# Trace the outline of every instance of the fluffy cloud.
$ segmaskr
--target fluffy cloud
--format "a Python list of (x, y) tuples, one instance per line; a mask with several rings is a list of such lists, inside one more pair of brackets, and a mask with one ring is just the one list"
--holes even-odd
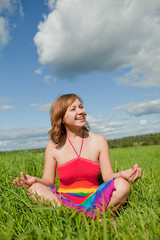
[(50, 75), (46, 75), (43, 80), (44, 83), (49, 84), (51, 83), (51, 80), (52, 76)]
[(7, 97), (0, 97), (0, 109), (3, 110), (12, 110), (18, 108), (16, 106), (10, 105), (8, 104), (12, 101)]
[(11, 101), (8, 97), (0, 97), (0, 104), (12, 102)]
[(148, 0), (144, 1), (132, 0), (131, 1), (125, 0), (114, 1), (104, 0), (100, 1), (96, 0), (51, 0), (47, 2), (51, 9), (55, 9), (49, 15), (44, 18), (44, 21), (39, 23), (38, 31), (34, 39), (39, 56), (39, 61), (43, 64), (49, 64), (53, 69), (57, 76), (62, 77), (72, 77), (76, 75), (96, 71), (104, 71), (108, 72), (128, 68), (128, 72), (117, 79), (118, 83), (126, 85), (146, 87), (160, 86), (160, 81), (159, 77), (160, 73), (159, 67), (160, 63), (160, 49), (159, 45), (160, 39), (160, 16), (159, 14), (160, 4), (159, 0), (152, 1)]
[(111, 122), (113, 121), (105, 122), (101, 119), (103, 118), (98, 118), (96, 119), (88, 115), (87, 120), (90, 126), (92, 132), (103, 135), (108, 139), (112, 139), (119, 138), (127, 136), (133, 136), (137, 135), (144, 134), (159, 132), (160, 130), (160, 122), (159, 120), (155, 121), (142, 120), (138, 121), (133, 120), (119, 121)]
[(12, 12), (13, 5), (12, 4), (13, 0), (11, 3), (11, 0), (1, 0), (0, 3), (0, 13), (4, 12), (2, 11), (7, 11)]
[(91, 116), (87, 116), (87, 120), (90, 126), (92, 132), (93, 131), (95, 133), (104, 135), (107, 138), (115, 138), (115, 137), (127, 134), (129, 134), (128, 128), (128, 124), (127, 124), (123, 122), (108, 122), (104, 123), (101, 117), (96, 119)]
[(158, 100), (146, 101), (138, 103), (131, 103), (121, 106), (118, 107), (114, 109), (115, 112), (121, 110), (122, 110), (130, 114), (130, 115), (139, 116), (149, 114), (155, 114), (160, 113), (160, 99), (156, 99)]
[(140, 120), (140, 125), (144, 126), (145, 125), (147, 124), (147, 120)]
[(45, 111), (49, 112), (51, 107), (52, 103), (42, 104), (43, 105), (32, 103), (34, 104), (30, 104), (30, 107), (34, 107), (36, 110), (37, 111)]
[(20, 15), (23, 16), (23, 9), (20, 0), (13, 0), (15, 1), (9, 0), (0, 0), (0, 15), (1, 13), (0, 20), (0, 50), (9, 42), (10, 38), (10, 33), (9, 18), (10, 14), (12, 14), (18, 7)]
[(27, 149), (40, 148), (45, 147), (47, 143), (49, 140), (47, 133), (50, 130), (48, 129), (32, 128), (30, 129), (23, 129), (5, 130), (0, 130), (0, 137), (1, 135), (0, 144), (0, 151), (14, 150)]
[(157, 120), (153, 121), (153, 124), (158, 125), (160, 126), (160, 120)]
[(15, 106), (7, 105), (0, 105), (0, 109), (3, 110), (12, 110), (17, 108)]
[(9, 34), (8, 25), (8, 21), (2, 17), (0, 17), (0, 49), (5, 46), (8, 42), (10, 38)]
[(43, 71), (43, 68), (41, 67), (37, 69), (33, 72), (36, 74), (37, 74), (41, 75)]
[(48, 4), (47, 4), (49, 9), (52, 10), (54, 10), (55, 9), (57, 0), (48, 0)]

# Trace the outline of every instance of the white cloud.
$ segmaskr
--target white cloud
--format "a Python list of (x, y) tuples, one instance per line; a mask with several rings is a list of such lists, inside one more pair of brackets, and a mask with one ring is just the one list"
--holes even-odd
[[(10, 36), (10, 27), (9, 16), (14, 13), (15, 10), (18, 9), (19, 9), (19, 13), (22, 17), (24, 15), (22, 5), (20, 0), (0, 0), (0, 14), (3, 14), (3, 16), (0, 16), (0, 50), (8, 43), (11, 37)], [(16, 25), (14, 24), (13, 23), (12, 29), (14, 29)]]
[(1, 13), (5, 10), (10, 11), (8, 12), (12, 12), (12, 5), (11, 0), (1, 0), (0, 3), (0, 13)]
[(22, 7), (21, 0), (18, 1), (19, 7), (19, 13), (21, 16), (22, 18), (24, 16), (23, 5)]
[(24, 16), (23, 8), (21, 2), (21, 0), (0, 0), (0, 13), (4, 13), (4, 14), (6, 13), (13, 14), (15, 10), (19, 9), (17, 10), (19, 10), (19, 14), (22, 16)]
[(43, 80), (44, 83), (46, 84), (50, 84), (51, 82), (51, 77), (53, 76), (49, 75), (46, 75)]
[(11, 105), (0, 105), (0, 109), (5, 110), (11, 110), (16, 109), (16, 107)]
[(9, 41), (10, 37), (8, 27), (8, 22), (5, 18), (1, 17), (0, 18), (0, 49), (6, 45)]
[(92, 132), (93, 131), (95, 133), (105, 135), (108, 139), (108, 137), (112, 137), (118, 134), (122, 134), (121, 133), (126, 131), (125, 129), (127, 128), (126, 124), (123, 122), (110, 122), (104, 123), (102, 119), (103, 118), (98, 118), (96, 119), (91, 116), (87, 116), (87, 120), (90, 126)]
[(12, 101), (7, 97), (0, 97), (0, 109), (3, 110), (12, 110), (18, 108), (15, 106), (7, 104)]
[(158, 125), (159, 124), (160, 126), (160, 120), (155, 120), (154, 119), (153, 124)]
[(123, 116), (122, 115), (121, 120), (129, 120), (129, 117), (127, 116)]
[(33, 103), (28, 106), (33, 107), (35, 108), (39, 106), (39, 104), (35, 103)]
[(115, 108), (114, 110), (115, 112), (121, 110), (122, 110), (130, 114), (130, 115), (139, 116), (149, 114), (159, 114), (160, 112), (160, 99), (156, 99), (158, 100), (147, 101), (136, 103), (131, 103), (121, 106)]
[(148, 121), (146, 120), (140, 120), (140, 125), (144, 126), (145, 125), (146, 125)]
[(0, 104), (8, 103), (12, 101), (7, 97), (0, 97)]
[(51, 107), (52, 103), (46, 103), (48, 104), (43, 104), (39, 106), (36, 110), (39, 111), (45, 111), (49, 112)]
[(160, 39), (160, 13), (159, 15), (160, 4), (159, 0), (150, 1), (126, 0), (113, 1), (105, 0), (98, 1), (96, 0), (60, 0), (56, 1), (48, 1), (48, 5), (51, 5), (50, 9), (55, 9), (47, 16), (45, 16), (44, 21), (39, 23), (38, 31), (34, 39), (39, 56), (39, 60), (41, 64), (50, 64), (57, 76), (62, 77), (72, 77), (80, 73), (87, 73), (95, 71), (104, 71), (108, 72), (117, 70), (127, 68), (128, 72), (117, 79), (119, 84), (129, 85), (139, 87), (160, 87), (160, 72), (159, 68), (160, 62), (160, 49), (159, 45)]
[(40, 74), (38, 75), (42, 74), (43, 70), (43, 68), (41, 67), (37, 69), (33, 72), (36, 74)]
[(49, 112), (52, 105), (52, 103), (42, 104), (42, 105), (34, 103), (33, 103), (29, 105), (31, 106), (29, 107), (33, 107), (37, 110), (35, 111), (45, 111)]
[(31, 129), (23, 129), (5, 130), (0, 130), (0, 134), (1, 138), (0, 141), (0, 151), (15, 150), (26, 149), (41, 148), (43, 147), (44, 148), (49, 140), (49, 137), (47, 133), (48, 133), (49, 129), (33, 128), (29, 128)]
[(116, 128), (124, 126), (124, 123), (122, 122), (109, 122), (108, 125), (113, 127), (117, 127)]
[(112, 122), (112, 121), (104, 123), (102, 119), (99, 118), (95, 119), (93, 117), (89, 116), (88, 115), (87, 120), (91, 128), (91, 131), (95, 133), (104, 135), (107, 139), (112, 139), (119, 138), (127, 136), (136, 136), (136, 135), (152, 133), (159, 132), (160, 130), (160, 121), (155, 121), (150, 124), (149, 125), (147, 120), (143, 120), (139, 121), (131, 120), (119, 122)]
[(54, 10), (55, 9), (57, 0), (48, 0), (48, 4), (47, 4), (50, 10)]

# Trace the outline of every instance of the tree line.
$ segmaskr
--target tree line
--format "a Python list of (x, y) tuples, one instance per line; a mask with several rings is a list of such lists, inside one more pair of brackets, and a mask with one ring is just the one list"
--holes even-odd
[(160, 133), (156, 133), (152, 134), (149, 134), (133, 136), (126, 137), (114, 139), (107, 140), (109, 147), (112, 148), (128, 147), (141, 146), (155, 145), (159, 145), (160, 143)]

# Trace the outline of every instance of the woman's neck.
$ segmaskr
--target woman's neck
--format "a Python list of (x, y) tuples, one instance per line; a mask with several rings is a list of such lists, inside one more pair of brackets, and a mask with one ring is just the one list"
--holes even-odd
[(82, 128), (78, 129), (73, 128), (75, 129), (70, 129), (66, 128), (66, 134), (68, 137), (74, 139), (72, 138), (81, 137), (83, 136), (83, 129)]

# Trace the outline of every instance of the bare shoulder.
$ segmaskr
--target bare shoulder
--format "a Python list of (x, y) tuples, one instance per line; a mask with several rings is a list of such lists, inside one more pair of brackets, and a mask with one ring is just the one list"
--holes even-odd
[(106, 141), (106, 139), (103, 135), (92, 133), (94, 132), (89, 132), (89, 136), (93, 139), (102, 141)]
[(50, 140), (47, 144), (46, 148), (54, 148), (55, 147), (55, 143), (54, 145), (53, 141)]
[(56, 144), (51, 141), (50, 140), (47, 144), (46, 148), (46, 152), (54, 153), (56, 150)]
[(98, 134), (94, 134), (96, 133), (89, 132), (89, 136), (92, 141), (93, 142), (100, 146), (108, 145), (107, 141), (105, 137), (105, 136)]

